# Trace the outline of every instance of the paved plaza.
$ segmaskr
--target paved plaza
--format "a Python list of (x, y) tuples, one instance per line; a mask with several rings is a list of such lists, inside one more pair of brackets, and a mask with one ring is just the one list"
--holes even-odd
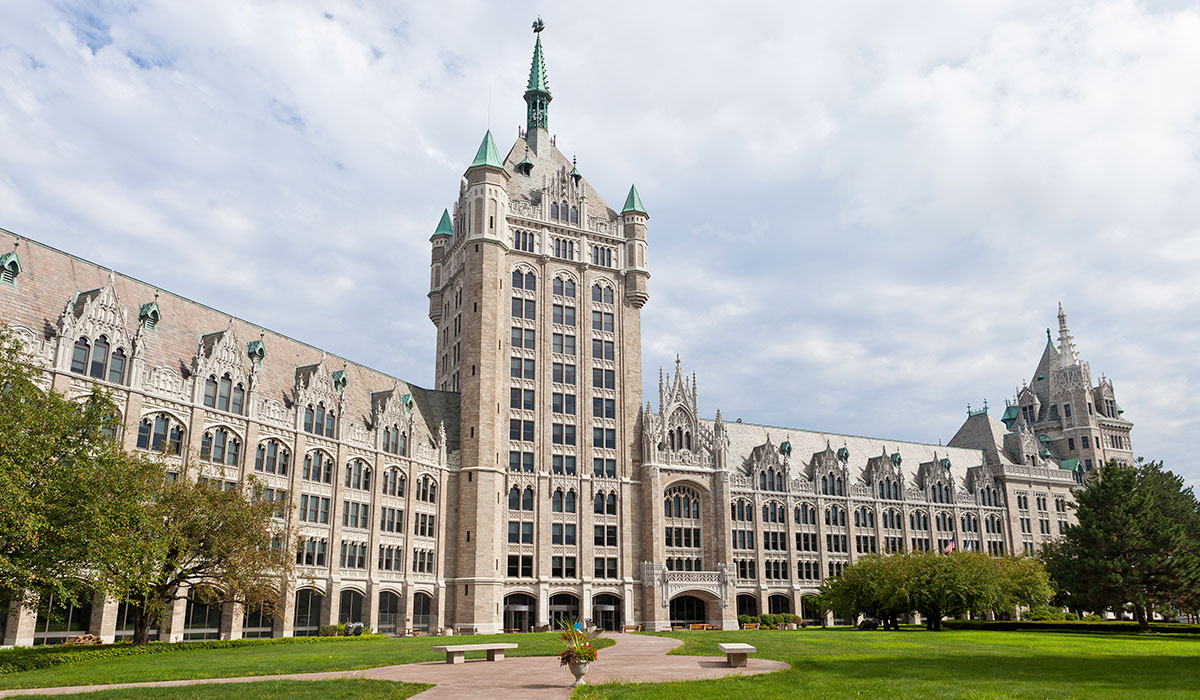
[[(473, 660), (461, 665), (431, 662), (387, 666), (361, 670), (302, 674), (119, 684), (100, 686), (81, 686), (0, 691), (0, 698), (39, 694), (66, 694), (115, 688), (180, 686), (216, 683), (242, 683), (271, 680), (323, 680), (347, 678), (362, 678), (437, 684), (433, 688), (418, 695), (421, 700), (460, 698), (486, 693), (490, 700), (555, 700), (570, 697), (573, 678), (567, 668), (560, 666), (557, 657), (518, 657), (496, 662)], [(751, 675), (786, 669), (787, 663), (750, 657), (746, 667), (730, 668), (723, 657), (667, 656), (668, 652), (683, 643), (677, 639), (639, 635), (614, 634), (614, 646), (599, 650), (599, 660), (592, 664), (586, 678), (588, 684), (611, 681), (634, 682), (658, 682), (707, 679), (735, 675)], [(519, 644), (520, 634), (512, 637)]]

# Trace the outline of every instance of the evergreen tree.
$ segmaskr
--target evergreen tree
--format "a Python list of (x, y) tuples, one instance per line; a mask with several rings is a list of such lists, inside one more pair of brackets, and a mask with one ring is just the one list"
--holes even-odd
[(1042, 557), (1070, 607), (1095, 611), (1130, 604), (1142, 630), (1148, 630), (1155, 607), (1185, 604), (1200, 586), (1200, 518), (1195, 497), (1179, 476), (1163, 469), (1161, 462), (1139, 462), (1133, 466), (1107, 462), (1075, 495), (1078, 524), (1068, 527), (1061, 541), (1044, 547)]

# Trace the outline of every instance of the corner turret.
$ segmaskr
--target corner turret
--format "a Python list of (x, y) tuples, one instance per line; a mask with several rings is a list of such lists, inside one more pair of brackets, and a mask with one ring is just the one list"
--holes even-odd
[(631, 187), (624, 206), (620, 218), (626, 245), (625, 266), (626, 296), (632, 306), (641, 309), (649, 299), (648, 286), (649, 273), (648, 268), (647, 222), (649, 217), (637, 191), (635, 185)]

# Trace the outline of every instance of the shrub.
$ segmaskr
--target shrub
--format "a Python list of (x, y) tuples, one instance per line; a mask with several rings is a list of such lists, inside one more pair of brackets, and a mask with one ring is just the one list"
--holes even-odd
[(1081, 618), (1075, 613), (1073, 612), (1067, 612), (1063, 614), (1063, 619), (1067, 621), (1077, 621)]
[(1025, 618), (1032, 621), (1051, 621), (1066, 620), (1065, 614), (1061, 611), (1049, 608), (1037, 608), (1030, 611)]
[[(24, 647), (0, 651), (0, 675), (109, 658), (147, 654), (171, 653), (205, 649), (219, 649), (274, 645), (325, 643), (356, 639), (341, 637), (330, 638), (308, 637), (290, 637), (290, 638), (200, 641), (173, 643), (155, 642), (143, 645), (122, 643), (94, 646), (63, 645)], [(383, 635), (365, 635), (359, 639), (382, 640), (388, 638)]]
[[(1081, 632), (1090, 633), (1135, 633), (1139, 631), (1138, 623), (1131, 621), (1071, 621), (1063, 620), (1041, 621), (983, 621), (945, 620), (942, 625), (948, 629), (961, 630), (1025, 631)], [(1200, 625), (1184, 624), (1164, 624), (1156, 621), (1150, 625), (1152, 632), (1180, 633), (1200, 635)]]
[(737, 618), (739, 625), (753, 624), (756, 622), (756, 618), (754, 616), (746, 615), (738, 615)]

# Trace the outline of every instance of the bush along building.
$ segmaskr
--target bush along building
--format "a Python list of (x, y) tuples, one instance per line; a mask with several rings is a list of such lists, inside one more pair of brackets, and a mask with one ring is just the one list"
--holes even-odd
[[(482, 632), (531, 629), (567, 617), (589, 618), (607, 629), (638, 623), (652, 630), (695, 621), (734, 628), (738, 614), (787, 612), (814, 617), (806, 599), (825, 580), (868, 553), (964, 549), (999, 554), (1030, 552), (1068, 523), (1070, 490), (1104, 459), (1130, 460), (1129, 429), (1107, 379), (1092, 387), (1089, 366), (1079, 361), (1062, 312), (1058, 347), (1048, 343), (1031, 384), (1020, 389), (999, 420), (974, 410), (947, 446), (849, 436), (700, 417), (696, 375), (660, 371), (657, 409), (642, 397), (641, 310), (649, 300), (648, 212), (633, 186), (619, 209), (609, 206), (549, 134), (550, 90), (539, 25), (527, 89), (525, 127), (503, 157), (487, 132), (431, 238), (430, 319), (436, 328), (435, 389), (425, 389), (35, 242), (24, 241), (0, 258), (0, 318), (18, 334), (54, 389), (77, 398), (99, 385), (113, 394), (122, 412), (124, 448), (156, 454), (183, 478), (205, 478), (236, 487), (253, 473), (276, 499), (287, 501), (298, 576), (283, 589), (274, 614), (247, 613), (233, 605), (211, 606), (194, 596), (178, 603), (153, 633), (163, 640), (311, 635), (327, 624), (354, 620), (387, 634), (405, 627)], [(73, 607), (44, 598), (36, 611), (9, 603), (0, 632), (5, 645), (55, 643), (88, 631), (110, 641), (132, 635), (132, 619), (123, 602), (99, 598)]]

